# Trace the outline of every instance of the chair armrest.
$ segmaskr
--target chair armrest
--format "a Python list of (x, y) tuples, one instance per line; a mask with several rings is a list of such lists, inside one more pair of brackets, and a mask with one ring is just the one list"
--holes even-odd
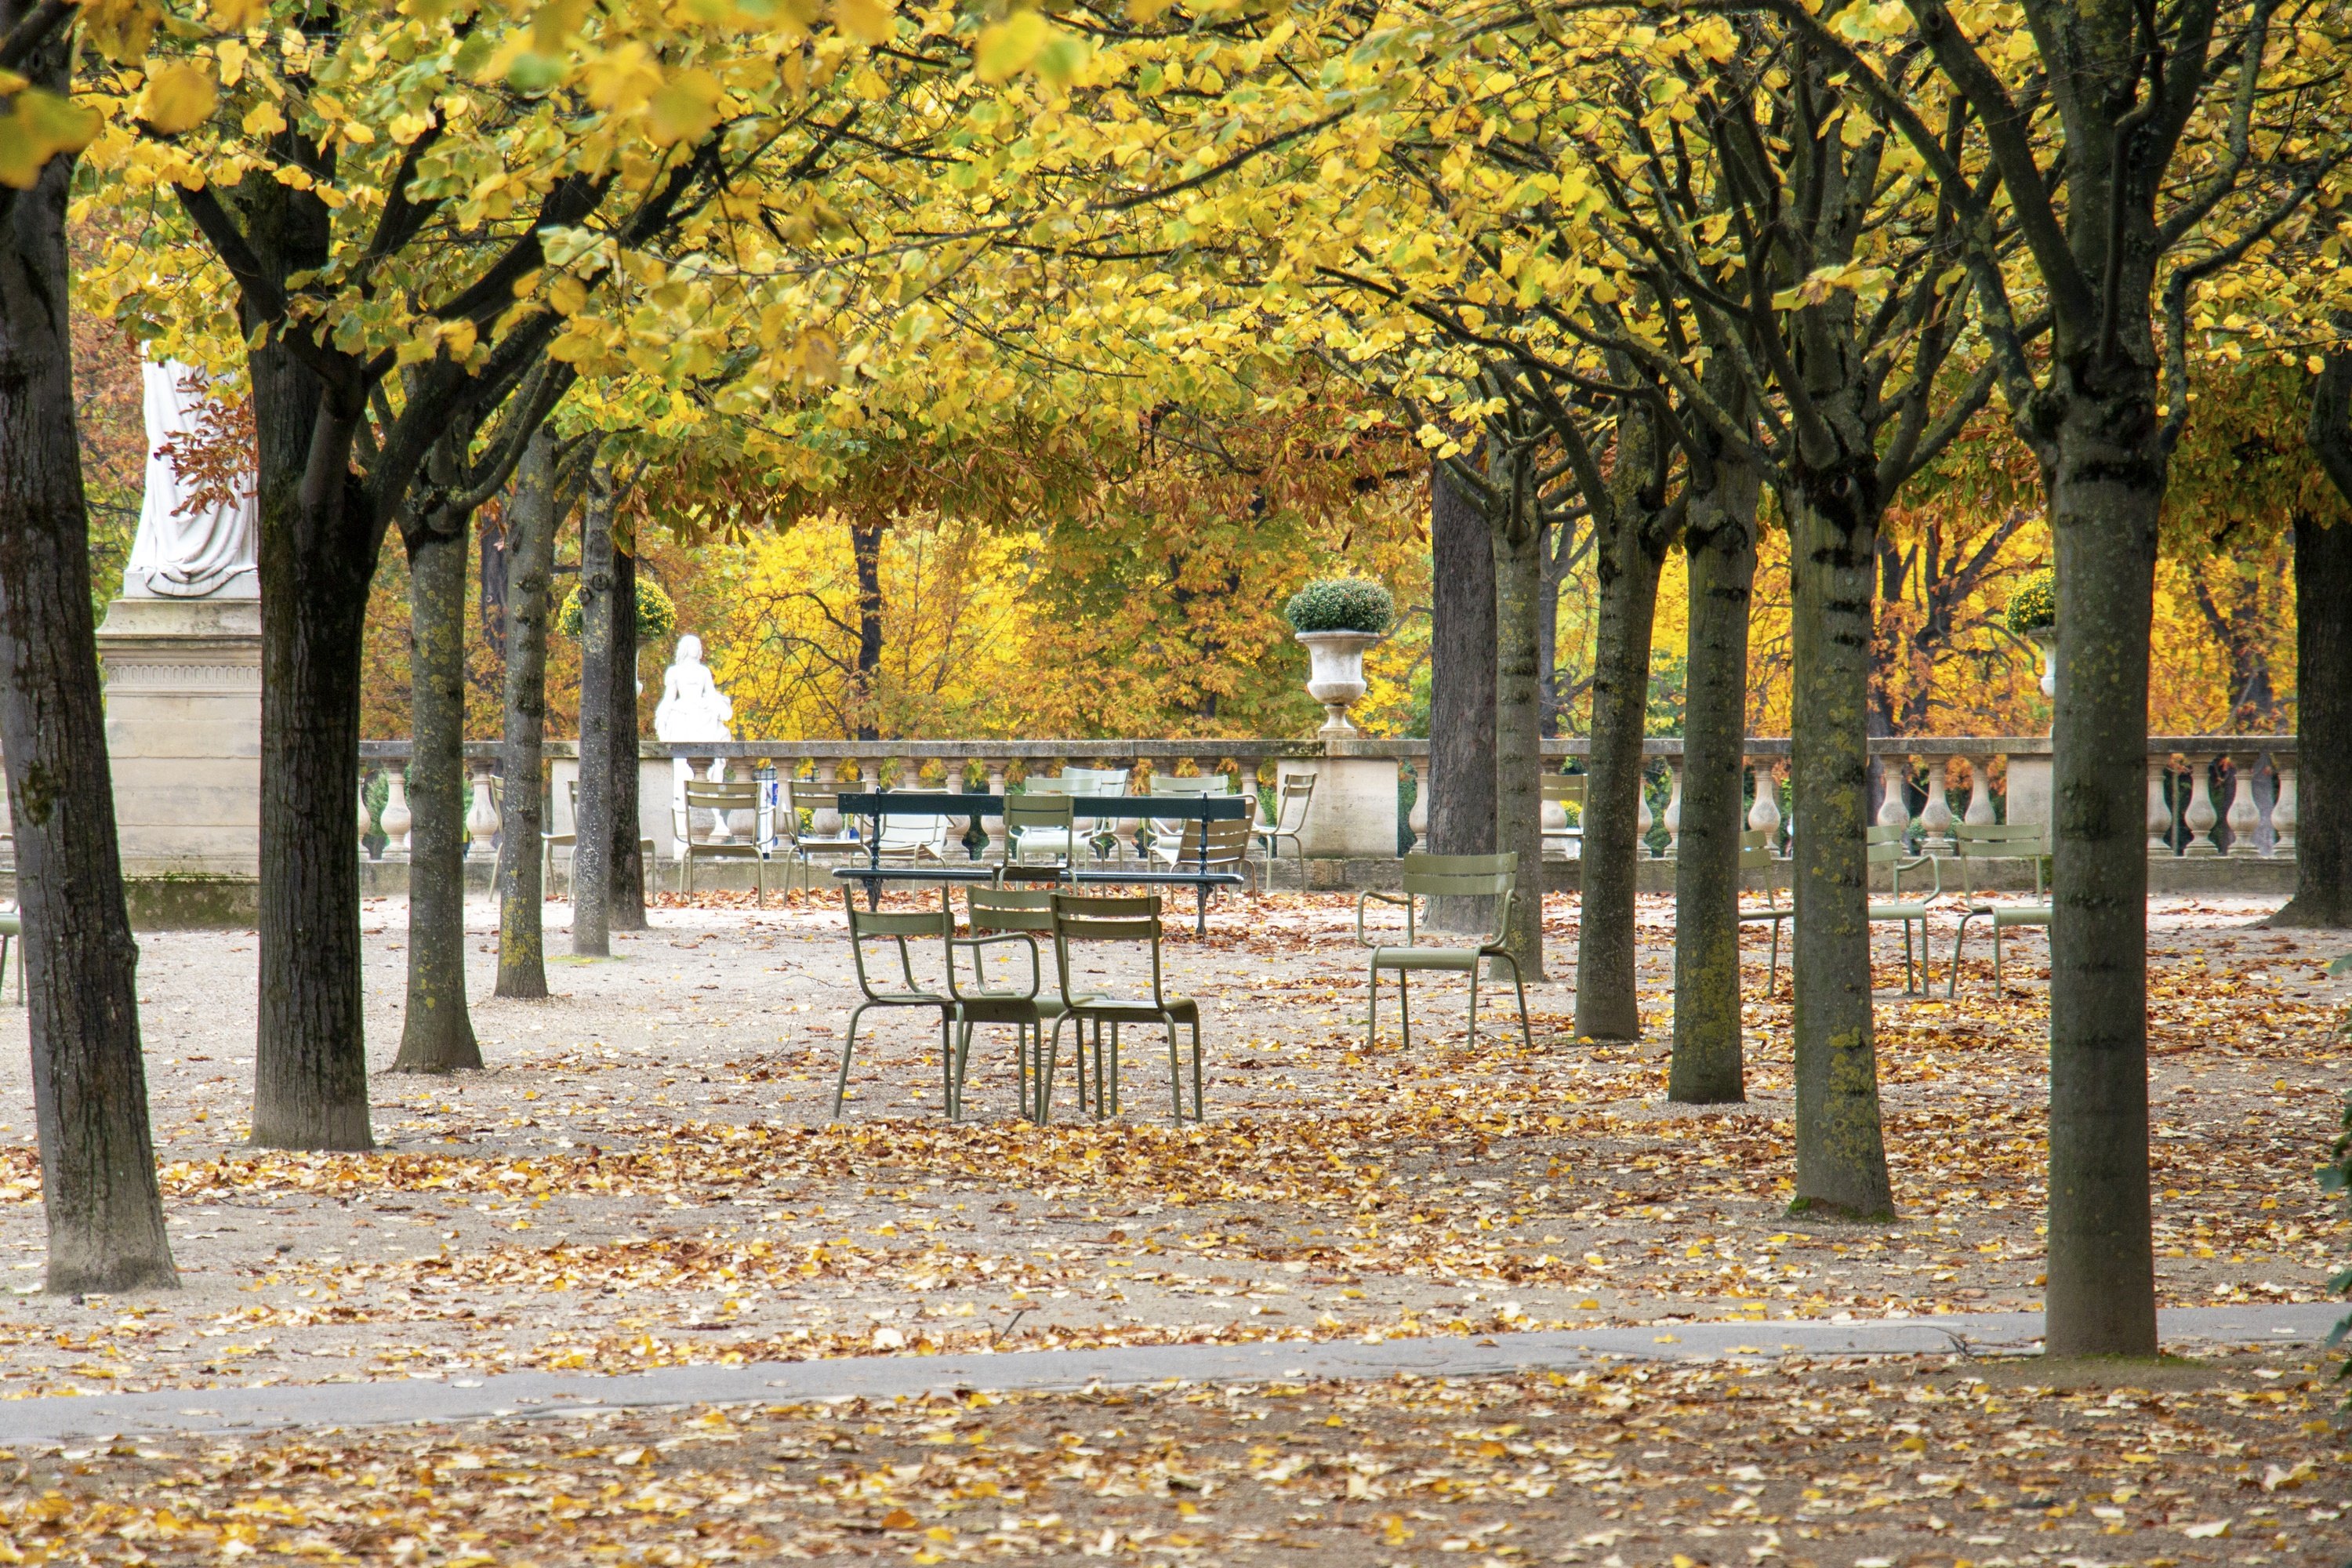
[(1355, 931), (1360, 946), (1370, 948), (1377, 945), (1366, 938), (1363, 923), (1364, 908), (1367, 902), (1375, 900), (1391, 905), (1402, 905), (1410, 910), (1411, 900), (1410, 896), (1386, 893), (1375, 890), (1367, 890), (1360, 895), (1355, 913)]

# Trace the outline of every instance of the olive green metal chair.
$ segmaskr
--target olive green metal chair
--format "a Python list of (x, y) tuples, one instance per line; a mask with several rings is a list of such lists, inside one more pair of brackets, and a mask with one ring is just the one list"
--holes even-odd
[[(1370, 950), (1368, 974), (1368, 1047), (1376, 1043), (1378, 976), (1383, 968), (1397, 971), (1404, 1046), (1410, 1048), (1409, 972), (1465, 972), (1470, 977), (1469, 1044), (1475, 1048), (1480, 968), (1489, 960), (1508, 964), (1512, 974), (1524, 1044), (1532, 1049), (1521, 969), (1516, 957), (1504, 946), (1516, 898), (1517, 852), (1450, 857), (1411, 852), (1404, 857), (1402, 893), (1368, 891), (1360, 896), (1356, 912), (1356, 932), (1360, 944)], [(1496, 900), (1493, 933), (1473, 947), (1420, 945), (1420, 900), (1486, 896)], [(1366, 933), (1363, 919), (1366, 904), (1374, 901), (1403, 907), (1406, 918), (1405, 945), (1376, 944)]]
[(1267, 861), (1265, 886), (1271, 890), (1282, 844), (1290, 843), (1302, 892), (1307, 888), (1303, 837), (1312, 803), (1317, 776), (1310, 773), (1285, 773), (1279, 777), (1273, 819), (1265, 826), (1253, 829)]
[[(844, 1041), (833, 1107), (833, 1119), (839, 1120), (854, 1051), (858, 1021), (866, 1011), (877, 1008), (933, 1008), (940, 1012), (943, 1096), (948, 1115), (954, 1116), (957, 1100), (955, 1058), (950, 1029), (959, 1015), (959, 1004), (950, 993), (927, 989), (915, 976), (909, 942), (938, 941), (950, 964), (953, 962), (947, 944), (954, 936), (954, 919), (943, 888), (940, 908), (914, 912), (861, 910), (855, 903), (851, 888), (843, 887), (842, 895), (847, 916), (856, 981), (865, 1000), (852, 1012)], [(867, 969), (866, 951), (868, 942), (894, 942), (903, 989), (888, 987), (887, 973), (880, 989)]]
[[(1022, 1112), (1034, 1120), (1044, 1120), (1035, 1086), (1044, 1083), (1044, 1024), (1067, 1011), (1064, 993), (1045, 985), (1038, 938), (1051, 939), (1054, 931), (1053, 893), (1044, 890), (972, 888), (968, 890), (968, 936), (950, 938), (948, 982), (959, 1013), (950, 1117), (961, 1119), (971, 1037), (975, 1026), (1009, 1024), (1015, 1026), (1018, 1082)], [(1012, 949), (1011, 962), (999, 965), (1000, 976), (992, 981), (987, 970), (990, 949)], [(970, 953), (971, 976), (967, 985), (956, 959), (959, 952)], [(1019, 957), (1026, 954), (1025, 983), (1019, 972)]]
[[(1934, 857), (1910, 854), (1906, 846), (1907, 826), (1873, 826), (1867, 829), (1867, 875), (1874, 877), (1879, 867), (1888, 868), (1891, 898), (1869, 901), (1866, 917), (1874, 923), (1895, 921), (1902, 923), (1906, 968), (1906, 995), (1919, 995), (1932, 986), (1932, 963), (1927, 936), (1928, 908), (1941, 895), (1939, 865)], [(1932, 889), (1923, 897), (1905, 900), (1899, 886), (1904, 874), (1924, 866), (1929, 869)], [(1916, 974), (1912, 949), (1912, 929), (1915, 922), (1918, 930), (1919, 954)]]
[[(680, 803), (674, 810), (680, 893), (689, 895), (694, 891), (694, 869), (698, 861), (753, 861), (758, 903), (763, 908), (770, 858), (761, 849), (761, 834), (756, 828), (746, 837), (733, 833), (730, 816), (740, 813), (761, 814), (760, 784), (751, 781), (711, 782), (688, 779), (683, 784)], [(697, 813), (710, 813), (711, 826), (696, 832)]]
[[(1995, 989), (2002, 987), (2001, 932), (2013, 928), (2050, 926), (2054, 909), (2046, 892), (2045, 868), (2049, 851), (2045, 828), (2041, 824), (1954, 824), (1952, 829), (1956, 859), (1961, 875), (1961, 915), (1948, 980), (1948, 997), (1955, 995), (1963, 944), (1970, 921), (1981, 919), (1988, 921), (1992, 936)], [(2034, 895), (2032, 902), (1994, 903), (1977, 889), (1977, 878), (1996, 862), (2029, 860), (2033, 866)]]
[[(1089, 897), (1054, 892), (1051, 896), (1057, 981), (1066, 1007), (1055, 1021), (1037, 1089), (1039, 1121), (1048, 1120), (1063, 1024), (1076, 1023), (1079, 1031), (1074, 1051), (1080, 1110), (1087, 1109), (1087, 1028), (1091, 1024), (1095, 1084), (1093, 1109), (1097, 1120), (1118, 1113), (1119, 1107), (1119, 1028), (1126, 1024), (1159, 1024), (1167, 1033), (1173, 1116), (1180, 1123), (1186, 1119), (1178, 1029), (1188, 1027), (1192, 1040), (1192, 1121), (1204, 1119), (1201, 1010), (1197, 1001), (1166, 992), (1162, 962), (1161, 900), (1157, 897)], [(1082, 992), (1073, 984), (1072, 946), (1082, 942), (1148, 944), (1150, 959), (1150, 992), (1149, 997), (1118, 997)], [(1108, 1026), (1108, 1052), (1105, 1056), (1104, 1027)]]
[[(791, 889), (796, 867), (803, 889), (814, 887), (814, 872), (819, 858), (853, 859), (865, 854), (865, 845), (839, 816), (837, 787), (809, 780), (787, 779), (783, 782), (783, 807), (778, 826), (786, 846), (784, 869), (786, 890)], [(820, 815), (831, 815), (836, 821), (835, 831), (827, 833), (816, 830)]]
[(1752, 878), (1760, 878), (1766, 902), (1762, 906), (1748, 905), (1740, 908), (1736, 920), (1739, 925), (1769, 924), (1771, 945), (1768, 972), (1768, 998), (1776, 993), (1777, 971), (1782, 925), (1794, 920), (1793, 906), (1780, 903), (1778, 879), (1787, 863), (1774, 856), (1769, 830), (1746, 830), (1740, 834), (1739, 871), (1743, 885)]

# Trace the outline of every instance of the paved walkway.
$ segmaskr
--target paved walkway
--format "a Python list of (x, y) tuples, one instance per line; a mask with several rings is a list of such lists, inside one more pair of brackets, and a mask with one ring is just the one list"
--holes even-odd
[[(677, 1405), (926, 1396), (963, 1390), (1045, 1391), (1171, 1382), (1256, 1383), (1280, 1379), (1379, 1379), (1399, 1374), (1468, 1377), (1552, 1369), (1612, 1356), (1664, 1359), (1758, 1355), (2033, 1353), (2043, 1324), (2040, 1313), (1978, 1313), (1837, 1323), (1814, 1321), (1699, 1322), (1580, 1331), (1366, 1342), (1269, 1342), (930, 1356), (889, 1356), (667, 1368), (618, 1377), (519, 1372), (478, 1380), (346, 1383), (28, 1399), (0, 1404), (0, 1444), (60, 1443), (119, 1436), (439, 1422)], [(2344, 1315), (2333, 1302), (2257, 1307), (2166, 1310), (2159, 1325), (2167, 1348), (2252, 1343), (2317, 1343)]]

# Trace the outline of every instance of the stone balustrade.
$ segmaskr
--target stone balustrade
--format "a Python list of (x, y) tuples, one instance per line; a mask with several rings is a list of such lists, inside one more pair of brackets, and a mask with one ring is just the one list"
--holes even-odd
[[(1304, 858), (1316, 861), (1390, 860), (1426, 833), (1428, 741), (1351, 738), (1324, 740), (1212, 740), (781, 742), (640, 745), (640, 830), (665, 863), (677, 853), (673, 804), (679, 761), (705, 779), (771, 776), (805, 781), (820, 792), (847, 787), (965, 788), (994, 794), (1072, 766), (1118, 769), (1136, 791), (1162, 776), (1223, 773), (1269, 789), (1289, 775), (1310, 774), (1317, 783), (1303, 837)], [(2147, 852), (2167, 858), (2291, 859), (2295, 847), (2294, 741), (2288, 736), (2152, 737), (2148, 744)], [(1949, 843), (1954, 824), (2050, 821), (2052, 742), (2037, 737), (1893, 737), (1869, 742), (1884, 778), (1904, 787), (1882, 789), (1877, 823), (1913, 828), (1930, 847)], [(404, 860), (412, 815), (402, 785), (406, 742), (363, 742), (358, 833), (363, 857)], [(1681, 823), (1682, 742), (1660, 737), (1643, 742), (1652, 782), (1640, 805), (1641, 826), (1654, 858), (1671, 858)], [(1749, 773), (1748, 825), (1785, 845), (1788, 739), (1751, 737), (1745, 744)], [(470, 788), (466, 820), (469, 858), (490, 858), (500, 829), (499, 748), (491, 742), (466, 746)], [(576, 752), (569, 742), (548, 743), (547, 817), (551, 832), (570, 834)], [(1565, 769), (1590, 751), (1583, 738), (1546, 741), (1546, 767)], [(986, 853), (1003, 847), (1002, 821), (992, 816), (968, 826), (965, 843)], [(737, 822), (699, 824), (700, 829), (748, 837), (758, 828), (746, 813)], [(1568, 826), (1563, 807), (1547, 805), (1548, 827)]]

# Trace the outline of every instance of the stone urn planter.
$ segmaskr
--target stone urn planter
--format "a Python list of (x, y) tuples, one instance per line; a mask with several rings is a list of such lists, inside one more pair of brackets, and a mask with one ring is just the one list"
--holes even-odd
[(2054, 698), (2058, 668), (2058, 643), (2054, 626), (2028, 634), (2042, 656), (2042, 669), (2040, 680), (2040, 689), (2045, 697)]
[(1364, 695), (1368, 688), (1363, 670), (1364, 651), (1382, 639), (1384, 634), (1360, 630), (1297, 631), (1295, 637), (1308, 650), (1309, 668), (1307, 689), (1310, 696), (1325, 706), (1328, 717), (1319, 732), (1325, 735), (1352, 735), (1359, 732), (1347, 716), (1349, 708)]

